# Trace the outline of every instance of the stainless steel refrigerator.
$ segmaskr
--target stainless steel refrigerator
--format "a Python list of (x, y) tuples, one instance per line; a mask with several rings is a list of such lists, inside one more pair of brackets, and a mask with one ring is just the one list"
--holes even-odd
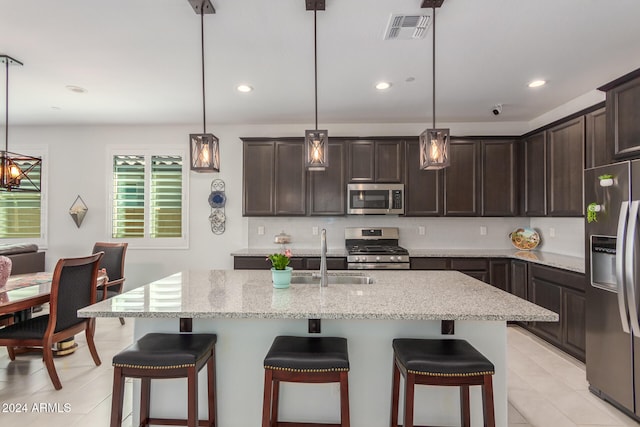
[(640, 160), (614, 164), (585, 170), (584, 191), (587, 212), (585, 226), (586, 235), (585, 254), (587, 279), (586, 338), (586, 369), (590, 390), (595, 394), (612, 403), (634, 418), (640, 420), (640, 325), (638, 316), (640, 296), (639, 254)]

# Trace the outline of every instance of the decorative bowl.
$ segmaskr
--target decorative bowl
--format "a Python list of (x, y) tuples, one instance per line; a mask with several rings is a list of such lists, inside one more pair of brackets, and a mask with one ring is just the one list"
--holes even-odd
[(541, 240), (539, 234), (534, 229), (526, 227), (522, 227), (513, 231), (509, 236), (514, 247), (521, 250), (530, 250), (535, 249), (539, 245)]

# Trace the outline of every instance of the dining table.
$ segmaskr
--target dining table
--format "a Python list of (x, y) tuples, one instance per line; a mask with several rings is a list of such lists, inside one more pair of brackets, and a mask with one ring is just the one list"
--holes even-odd
[[(29, 273), (10, 276), (7, 282), (4, 286), (0, 286), (0, 316), (15, 314), (19, 314), (20, 320), (26, 320), (30, 316), (32, 308), (38, 307), (50, 301), (51, 285), (53, 277), (53, 272), (38, 272), (36, 273)], [(78, 346), (72, 338), (55, 344), (54, 355), (59, 356), (63, 356), (73, 353)], [(99, 270), (96, 282), (96, 287), (104, 284), (109, 280), (105, 271)]]

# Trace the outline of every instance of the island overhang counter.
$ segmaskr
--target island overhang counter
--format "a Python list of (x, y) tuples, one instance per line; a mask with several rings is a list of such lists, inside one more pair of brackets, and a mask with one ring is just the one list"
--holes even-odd
[[(187, 319), (194, 332), (212, 332), (218, 335), (216, 350), (218, 407), (219, 427), (256, 426), (260, 424), (263, 377), (262, 361), (274, 337), (278, 335), (307, 335), (309, 318), (322, 321), (320, 336), (341, 336), (347, 338), (351, 368), (349, 373), (352, 427), (388, 426), (391, 390), (392, 357), (391, 342), (393, 338), (465, 338), (495, 364), (494, 395), (497, 426), (507, 427), (506, 354), (506, 321), (558, 321), (556, 314), (456, 271), (371, 271), (356, 273), (372, 277), (372, 284), (332, 284), (324, 288), (309, 284), (293, 284), (288, 289), (273, 289), (269, 271), (228, 270), (192, 271), (180, 272), (80, 310), (79, 315), (86, 317), (135, 317), (134, 340), (149, 332), (179, 332)], [(338, 418), (338, 387), (333, 385), (282, 384), (280, 419), (325, 422), (336, 422)], [(418, 387), (416, 394), (416, 423), (433, 425), (455, 425), (459, 423), (458, 394), (456, 388), (434, 387)], [(164, 380), (152, 385), (152, 411), (158, 416), (180, 416), (186, 413), (186, 384), (177, 380)], [(479, 391), (472, 387), (472, 424), (481, 420), (481, 399)], [(442, 321), (455, 321), (454, 335), (442, 336)], [(201, 380), (200, 411), (204, 419), (207, 405), (204, 386)], [(134, 397), (134, 420), (137, 420), (137, 399)], [(333, 276), (355, 272), (331, 272)], [(137, 385), (133, 396), (139, 396)], [(293, 274), (311, 275), (302, 271)]]

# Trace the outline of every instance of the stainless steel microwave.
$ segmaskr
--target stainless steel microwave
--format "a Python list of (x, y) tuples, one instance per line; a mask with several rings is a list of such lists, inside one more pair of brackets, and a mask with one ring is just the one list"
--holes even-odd
[(404, 214), (404, 184), (387, 184), (361, 183), (359, 184), (348, 184), (347, 193), (348, 193), (347, 210), (347, 214)]

